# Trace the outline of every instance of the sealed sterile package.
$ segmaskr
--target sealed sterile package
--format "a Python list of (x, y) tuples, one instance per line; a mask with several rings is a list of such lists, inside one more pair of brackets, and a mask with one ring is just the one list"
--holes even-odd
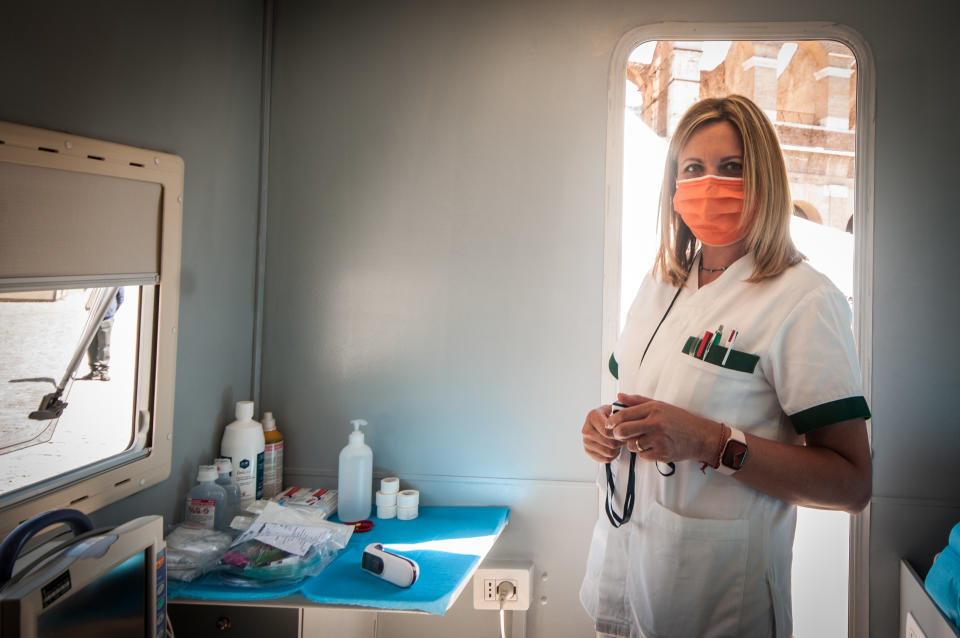
[(174, 527), (166, 537), (166, 569), (169, 578), (189, 582), (202, 575), (217, 565), (218, 560), (230, 545), (233, 539), (231, 535), (189, 523), (183, 523)]
[(328, 518), (337, 511), (337, 490), (290, 487), (271, 499), (282, 505), (298, 506), (323, 511)]
[(326, 521), (322, 511), (296, 507), (285, 507), (269, 501), (261, 513), (220, 558), (221, 577), (232, 584), (251, 586), (269, 585), (297, 580), (318, 574), (347, 544), (353, 532), (353, 527)]

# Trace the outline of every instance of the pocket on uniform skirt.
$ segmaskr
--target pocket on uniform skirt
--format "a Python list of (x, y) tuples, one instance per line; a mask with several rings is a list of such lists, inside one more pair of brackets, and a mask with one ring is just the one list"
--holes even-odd
[(646, 503), (642, 523), (632, 526), (628, 550), (627, 598), (632, 606), (636, 622), (648, 638), (671, 638), (737, 636), (744, 590), (749, 534), (748, 520), (695, 519), (682, 516), (655, 502)]

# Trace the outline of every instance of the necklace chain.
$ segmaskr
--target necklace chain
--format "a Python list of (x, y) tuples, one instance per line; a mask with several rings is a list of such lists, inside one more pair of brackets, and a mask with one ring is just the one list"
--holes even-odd
[(699, 270), (710, 272), (708, 273), (724, 272), (729, 267), (712, 268), (708, 268), (704, 267), (701, 260), (701, 262), (699, 265)]

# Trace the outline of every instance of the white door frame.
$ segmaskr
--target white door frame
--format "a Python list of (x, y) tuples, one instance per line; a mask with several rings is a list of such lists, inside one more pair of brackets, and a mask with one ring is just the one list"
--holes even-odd
[[(857, 119), (855, 142), (855, 181), (856, 193), (854, 219), (855, 255), (854, 288), (854, 328), (866, 399), (871, 402), (872, 363), (873, 229), (875, 111), (875, 80), (873, 55), (865, 39), (850, 27), (830, 22), (791, 22), (709, 23), (666, 22), (635, 27), (621, 37), (613, 52), (608, 79), (608, 118), (606, 135), (602, 350), (599, 363), (601, 378), (601, 402), (616, 391), (615, 382), (607, 371), (608, 360), (618, 337), (620, 308), (621, 220), (622, 216), (625, 87), (627, 64), (631, 52), (644, 42), (654, 40), (701, 41), (706, 40), (831, 40), (843, 43), (852, 51), (857, 61)], [(848, 635), (852, 638), (866, 638), (869, 634), (869, 529), (870, 505), (864, 511), (851, 517), (850, 544)]]

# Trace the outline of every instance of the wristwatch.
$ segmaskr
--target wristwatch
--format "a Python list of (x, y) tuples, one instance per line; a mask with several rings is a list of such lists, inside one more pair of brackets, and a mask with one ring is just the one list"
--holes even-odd
[(745, 461), (748, 451), (748, 447), (745, 441), (745, 436), (743, 432), (736, 428), (730, 427), (730, 436), (726, 442), (720, 456), (720, 463), (716, 470), (725, 475), (732, 475), (741, 469)]

